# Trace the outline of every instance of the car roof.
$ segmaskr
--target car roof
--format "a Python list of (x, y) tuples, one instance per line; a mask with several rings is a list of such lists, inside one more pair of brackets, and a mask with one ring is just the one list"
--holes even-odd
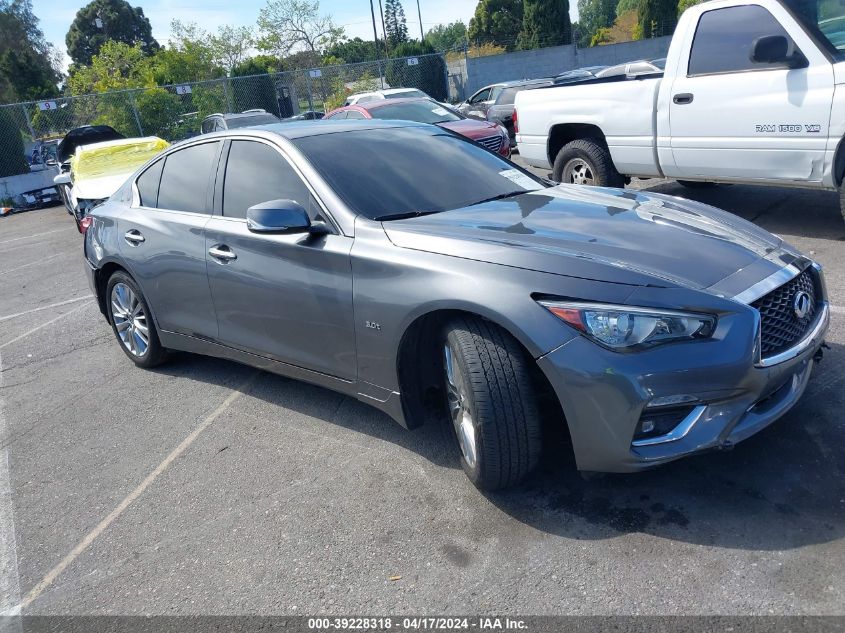
[(247, 111), (240, 113), (216, 113), (208, 115), (203, 119), (205, 120), (219, 117), (225, 120), (229, 120), (242, 118), (253, 117), (260, 115), (265, 115), (276, 116), (271, 113), (264, 111)]
[(425, 97), (410, 97), (408, 98), (394, 99), (379, 101), (372, 101), (345, 106), (343, 109), (353, 109), (357, 108), (366, 110), (375, 109), (386, 107), (393, 105), (410, 103), (423, 102), (432, 103), (439, 106), (441, 105), (432, 99)]
[(271, 124), (214, 133), (205, 136), (206, 138), (214, 136), (229, 136), (247, 133), (251, 131), (258, 131), (269, 132), (290, 140), (301, 138), (368, 129), (415, 128), (428, 128), (433, 127), (426, 124), (407, 121), (362, 120), (334, 119), (335, 120), (306, 121), (294, 121), (285, 123)]

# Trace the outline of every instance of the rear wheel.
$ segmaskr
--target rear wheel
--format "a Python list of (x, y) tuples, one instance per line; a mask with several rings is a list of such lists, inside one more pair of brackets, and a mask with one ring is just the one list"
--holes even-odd
[(117, 271), (110, 278), (107, 287), (107, 302), (109, 318), (115, 335), (123, 351), (137, 366), (145, 368), (155, 367), (167, 359), (167, 351), (161, 344), (147, 304), (138, 286), (129, 275), (121, 271)]
[(574, 184), (613, 187), (624, 187), (625, 181), (623, 176), (616, 170), (609, 152), (604, 143), (595, 139), (578, 139), (567, 144), (559, 152), (555, 160), (553, 168), (553, 176), (556, 181), (567, 184)]
[(462, 467), (471, 481), (480, 489), (495, 490), (516, 485), (535, 467), (539, 459), (541, 443), (541, 424), (535, 395), (530, 378), (527, 358), (519, 343), (505, 331), (485, 320), (475, 317), (462, 317), (452, 321), (445, 327), (443, 342), (443, 364), (448, 410), (460, 451)]
[(845, 220), (845, 181), (839, 186), (840, 210), (843, 217), (843, 220)]

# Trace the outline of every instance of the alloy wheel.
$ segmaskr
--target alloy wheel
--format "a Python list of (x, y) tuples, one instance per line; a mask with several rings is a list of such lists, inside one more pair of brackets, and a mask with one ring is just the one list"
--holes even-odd
[(474, 468), (477, 461), (477, 443), (475, 426), (469, 406), (469, 401), (466, 384), (462, 374), (457, 366), (451, 346), (447, 343), (444, 347), (444, 364), (448, 406), (462, 455), (470, 468)]
[(564, 167), (563, 172), (563, 181), (571, 184), (586, 185), (595, 185), (595, 179), (592, 166), (584, 160), (580, 158), (571, 159)]
[(149, 347), (149, 332), (148, 319), (141, 301), (129, 286), (123, 283), (118, 283), (113, 286), (111, 293), (111, 305), (114, 324), (121, 341), (126, 349), (134, 356), (141, 357), (146, 353)]

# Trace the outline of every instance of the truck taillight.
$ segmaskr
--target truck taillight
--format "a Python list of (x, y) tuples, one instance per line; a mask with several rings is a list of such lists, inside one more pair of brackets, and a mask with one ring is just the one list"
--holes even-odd
[(518, 119), (518, 115), (516, 109), (515, 109), (513, 113), (513, 118), (512, 116), (514, 130), (514, 134), (519, 132)]

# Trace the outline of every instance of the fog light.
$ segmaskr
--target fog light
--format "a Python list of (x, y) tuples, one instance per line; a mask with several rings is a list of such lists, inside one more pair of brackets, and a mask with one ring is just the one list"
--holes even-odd
[(697, 402), (698, 398), (694, 396), (686, 394), (680, 394), (678, 395), (665, 396), (652, 399), (648, 404), (646, 408), (651, 408), (675, 406)]
[(646, 409), (643, 413), (637, 426), (633, 440), (641, 440), (668, 434), (684, 420), (694, 408), (691, 404), (685, 406), (663, 407), (659, 410), (654, 410)]

